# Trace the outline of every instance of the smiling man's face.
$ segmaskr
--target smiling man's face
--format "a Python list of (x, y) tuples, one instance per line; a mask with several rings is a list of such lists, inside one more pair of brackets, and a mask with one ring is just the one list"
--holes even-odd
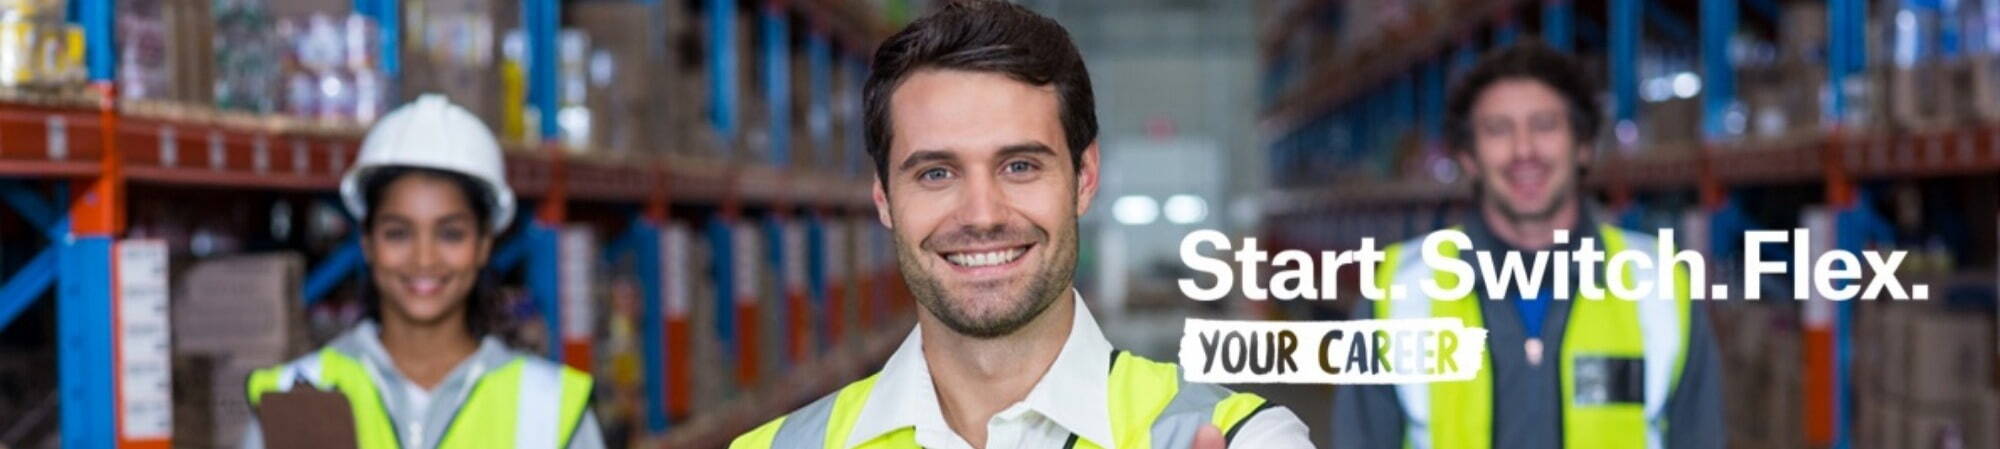
[[(900, 269), (914, 295), (930, 316), (960, 334), (982, 338), (1006, 336), (1030, 322), (1070, 288), (1076, 264), (1077, 218), (1087, 210), (1098, 184), (1096, 145), (1081, 149), (1068, 148), (1059, 115), (1060, 99), (1053, 87), (1032, 85), (995, 73), (952, 70), (918, 70), (904, 79), (889, 98), (890, 139), (885, 181), (878, 181), (874, 196), (880, 218), (893, 231)], [(1071, 151), (1084, 151), (1081, 165), (1071, 166)]]
[(1558, 91), (1544, 83), (1529, 79), (1506, 79), (1494, 83), (1479, 94), (1471, 110), (1472, 151), (1459, 155), (1460, 164), (1482, 184), (1484, 206), (1497, 208), (1510, 221), (1548, 219), (1575, 198), (1578, 167), (1588, 162), (1590, 153), (1581, 148), (1572, 129), (1568, 108)]

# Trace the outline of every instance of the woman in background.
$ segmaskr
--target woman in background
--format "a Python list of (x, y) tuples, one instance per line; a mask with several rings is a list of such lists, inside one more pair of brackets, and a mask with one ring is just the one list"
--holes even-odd
[[(503, 156), (491, 131), (474, 116), (437, 95), (426, 95), (384, 117), (368, 133), (354, 167), (343, 176), (340, 189), (346, 207), (361, 220), (369, 284), (364, 292), (370, 316), (322, 348), (290, 363), (253, 372), (245, 383), (250, 405), (262, 416), (265, 396), (304, 387), (341, 394), (351, 406), (358, 448), (602, 448), (604, 444), (595, 417), (587, 410), (592, 382), (589, 375), (506, 346), (496, 335), (503, 313), (487, 294), (482, 275), (498, 235), (512, 219), (516, 201), (504, 178)], [(267, 436), (255, 422), (245, 431), (243, 447), (283, 446), (286, 436)]]

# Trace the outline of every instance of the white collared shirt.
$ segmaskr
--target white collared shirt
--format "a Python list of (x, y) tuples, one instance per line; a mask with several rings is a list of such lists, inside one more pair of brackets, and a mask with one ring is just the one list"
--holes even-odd
[[(1069, 336), (1050, 368), (1023, 400), (1000, 411), (988, 421), (986, 449), (1031, 448), (1062, 448), (1071, 434), (1107, 446), (1113, 441), (1107, 402), (1110, 359), (1113, 349), (1079, 295), (1073, 293), (1076, 310)], [(932, 379), (922, 351), (921, 327), (912, 332), (885, 364), (845, 446), (852, 447), (889, 432), (914, 426), (916, 443), (922, 447), (940, 449), (973, 449), (971, 445), (948, 426), (939, 405)], [(1279, 449), (1312, 448), (1306, 425), (1289, 409), (1278, 407), (1257, 414), (1241, 424), (1231, 446), (1239, 448), (1266, 448)]]

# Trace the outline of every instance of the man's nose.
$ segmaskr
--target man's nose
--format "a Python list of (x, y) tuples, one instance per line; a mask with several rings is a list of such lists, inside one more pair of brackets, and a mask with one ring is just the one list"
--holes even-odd
[(1000, 224), (1005, 220), (1006, 210), (1006, 192), (998, 183), (996, 177), (991, 175), (970, 175), (965, 178), (965, 183), (956, 207), (955, 215), (960, 225), (980, 229), (986, 229)]

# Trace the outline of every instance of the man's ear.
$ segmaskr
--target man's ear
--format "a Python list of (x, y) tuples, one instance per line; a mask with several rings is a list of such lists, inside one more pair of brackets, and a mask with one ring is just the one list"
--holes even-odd
[(1077, 169), (1077, 195), (1076, 202), (1077, 206), (1076, 215), (1081, 216), (1087, 212), (1098, 189), (1100, 177), (1100, 153), (1098, 143), (1094, 141), (1084, 148)]
[(1469, 178), (1477, 176), (1478, 172), (1478, 163), (1472, 151), (1451, 149), (1448, 149), (1452, 159), (1456, 162), (1461, 173)]
[(1589, 143), (1577, 143), (1576, 167), (1586, 169), (1590, 167), (1594, 161), (1599, 146)]
[(879, 220), (886, 228), (894, 229), (889, 208), (889, 203), (883, 182), (881, 177), (878, 175), (873, 183), (872, 193), (872, 197)]

